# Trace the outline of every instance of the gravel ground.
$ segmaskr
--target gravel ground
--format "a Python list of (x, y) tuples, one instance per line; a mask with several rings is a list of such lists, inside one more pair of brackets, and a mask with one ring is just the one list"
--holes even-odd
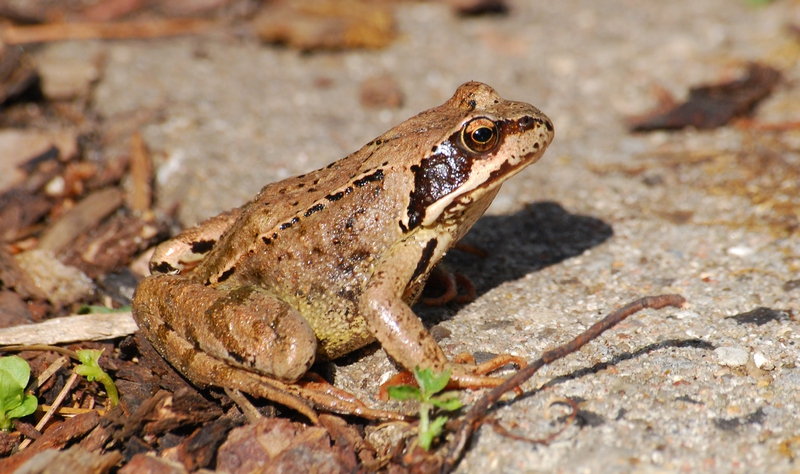
[[(543, 159), (509, 182), (467, 240), (492, 250), (489, 259), (454, 254), (448, 264), (473, 276), (479, 287), (479, 299), (461, 308), (420, 309), (440, 327), (446, 352), (513, 353), (529, 359), (571, 338), (614, 307), (644, 295), (677, 291), (690, 301), (685, 309), (641, 313), (577, 353), (545, 369), (525, 386), (528, 395), (495, 411), (498, 418), (516, 434), (541, 439), (557, 429), (566, 410), (549, 402), (567, 396), (581, 402), (579, 419), (547, 447), (510, 440), (482, 427), (457, 472), (794, 472), (800, 449), (800, 377), (797, 318), (800, 308), (800, 254), (800, 239), (781, 224), (788, 218), (797, 222), (800, 131), (757, 132), (728, 127), (716, 130), (629, 135), (624, 119), (655, 107), (657, 86), (683, 99), (691, 85), (737, 78), (751, 60), (781, 68), (786, 79), (754, 116), (765, 123), (800, 119), (800, 43), (785, 30), (786, 23), (800, 24), (800, 2), (786, 0), (755, 8), (742, 0), (621, 1), (512, 1), (508, 17), (458, 19), (440, 4), (408, 3), (397, 8), (400, 38), (384, 51), (302, 54), (224, 35), (139, 42), (104, 43), (105, 69), (92, 98), (103, 117), (125, 117), (145, 108), (161, 119), (143, 130), (148, 145), (158, 152), (160, 205), (164, 210), (179, 201), (181, 222), (188, 225), (249, 199), (263, 184), (322, 166), (345, 155), (415, 113), (444, 102), (462, 81), (479, 80), (494, 86), (504, 98), (531, 102), (553, 118), (557, 139)], [(371, 350), (333, 367), (338, 384), (374, 401), (377, 384), (393, 370), (382, 351)], [(407, 99), (401, 109), (367, 110), (358, 105), (359, 82), (385, 73), (397, 80)], [(784, 176), (771, 181), (763, 177), (776, 168)], [(82, 48), (76, 43), (52, 47)]]

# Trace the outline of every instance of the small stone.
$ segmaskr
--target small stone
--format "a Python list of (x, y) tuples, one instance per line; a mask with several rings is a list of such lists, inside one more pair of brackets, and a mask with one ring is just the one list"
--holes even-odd
[(63, 176), (56, 176), (50, 181), (46, 184), (44, 190), (47, 195), (53, 197), (63, 196), (65, 192), (66, 188), (66, 184)]
[(749, 353), (745, 350), (740, 348), (723, 346), (714, 350), (718, 363), (721, 365), (731, 367), (737, 367), (744, 366), (749, 361)]
[(754, 353), (753, 358), (755, 364), (759, 369), (766, 370), (770, 370), (774, 369), (774, 365), (763, 353), (759, 351)]
[(740, 257), (746, 257), (752, 255), (756, 251), (750, 247), (742, 246), (736, 246), (727, 249), (727, 254)]
[(694, 319), (699, 317), (701, 316), (697, 313), (693, 311), (687, 310), (681, 310), (676, 312), (674, 316), (678, 319), (687, 319), (685, 318)]

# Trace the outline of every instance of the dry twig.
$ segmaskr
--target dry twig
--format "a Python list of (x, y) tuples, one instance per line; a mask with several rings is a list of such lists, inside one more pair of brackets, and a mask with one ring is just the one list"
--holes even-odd
[[(78, 376), (78, 373), (73, 373), (68, 380), (52, 405), (42, 418), (37, 424), (35, 428), (37, 431), (41, 432), (44, 427), (59, 407), (71, 390), (74, 383)], [(20, 445), (19, 450), (21, 450), (28, 446), (31, 442), (30, 438), (23, 441)]]
[(142, 39), (203, 33), (209, 30), (214, 26), (214, 22), (197, 19), (165, 19), (161, 20), (120, 22), (52, 23), (41, 25), (11, 25), (2, 30), (2, 41), (11, 45), (71, 40), (109, 39)]
[(503, 383), (487, 393), (473, 405), (462, 420), (459, 428), (450, 444), (448, 452), (443, 461), (441, 472), (448, 473), (453, 470), (460, 459), (471, 435), (488, 409), (502, 397), (505, 393), (518, 387), (533, 376), (540, 368), (577, 350), (629, 316), (645, 308), (660, 309), (667, 306), (679, 307), (686, 301), (682, 296), (672, 294), (647, 297), (634, 301), (615, 311), (593, 325), (568, 343), (546, 352), (537, 360), (519, 371)]
[(129, 335), (135, 332), (138, 328), (129, 311), (116, 313), (80, 315), (76, 315), (51, 319), (41, 323), (24, 325), (0, 329), (0, 346), (7, 345), (58, 344), (91, 340), (106, 340)]

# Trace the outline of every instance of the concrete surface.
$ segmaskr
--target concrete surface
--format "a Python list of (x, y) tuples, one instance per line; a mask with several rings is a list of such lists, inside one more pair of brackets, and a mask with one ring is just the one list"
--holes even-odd
[[(180, 218), (187, 225), (249, 199), (263, 184), (320, 167), (352, 151), (405, 118), (446, 100), (460, 83), (473, 79), (488, 82), (504, 97), (534, 103), (554, 120), (557, 140), (542, 160), (509, 182), (467, 240), (492, 250), (490, 259), (454, 254), (449, 266), (472, 275), (479, 287), (479, 299), (463, 307), (420, 309), (450, 335), (440, 342), (451, 357), (461, 352), (512, 353), (533, 359), (542, 351), (569, 340), (615, 306), (647, 294), (679, 292), (690, 301), (686, 309), (641, 313), (579, 352), (543, 370), (525, 387), (529, 394), (495, 413), (516, 434), (541, 439), (557, 429), (566, 410), (549, 402), (563, 396), (580, 400), (581, 418), (547, 447), (505, 439), (484, 426), (457, 472), (466, 473), (507, 472), (792, 472), (800, 470), (794, 460), (800, 453), (800, 327), (800, 288), (790, 281), (800, 279), (800, 234), (782, 228), (780, 217), (798, 222), (800, 131), (757, 132), (728, 127), (717, 130), (631, 135), (623, 121), (656, 105), (655, 87), (662, 87), (682, 99), (691, 85), (739, 77), (748, 61), (759, 60), (780, 68), (787, 79), (754, 115), (766, 123), (800, 119), (800, 45), (784, 28), (787, 23), (800, 24), (800, 1), (783, 0), (757, 8), (742, 0), (672, 1), (512, 1), (510, 16), (460, 19), (439, 4), (407, 3), (397, 8), (401, 37), (386, 50), (304, 55), (225, 35), (138, 42), (105, 43), (106, 63), (92, 100), (103, 117), (125, 116), (145, 107), (162, 118), (144, 129), (148, 145), (159, 153), (160, 207), (180, 202)], [(372, 349), (335, 366), (337, 384), (374, 401), (378, 383), (394, 370), (381, 351)], [(366, 110), (358, 105), (358, 82), (387, 72), (398, 81), (407, 100), (398, 110)], [(780, 161), (785, 179), (764, 180)], [(773, 309), (737, 319), (729, 318), (761, 307)], [(757, 166), (748, 165), (752, 156), (768, 156)], [(331, 81), (327, 89), (316, 86), (321, 78)]]

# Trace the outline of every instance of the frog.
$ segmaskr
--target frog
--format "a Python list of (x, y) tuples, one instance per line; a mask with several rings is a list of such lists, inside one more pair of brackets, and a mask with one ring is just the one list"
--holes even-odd
[(406, 370), (430, 369), (436, 373), (450, 371), (450, 386), (457, 388), (495, 387), (505, 379), (487, 374), (486, 367), (450, 361), (413, 309), (432, 270), (486, 211), (505, 181), (540, 159), (554, 138), (553, 122), (537, 108), (527, 103), (502, 99), (492, 87), (475, 81), (461, 84), (450, 99), (399, 124), (346, 157), (317, 170), (266, 185), (251, 201), (188, 229), (157, 247), (150, 261), (151, 275), (141, 280), (132, 299), (132, 313), (141, 330), (158, 352), (190, 381), (201, 387), (211, 385), (240, 391), (286, 405), (315, 420), (317, 409), (378, 419), (403, 419), (392, 411), (371, 408), (337, 390), (320, 390), (318, 384), (304, 381), (313, 363), (336, 359), (377, 341), (393, 361)]

